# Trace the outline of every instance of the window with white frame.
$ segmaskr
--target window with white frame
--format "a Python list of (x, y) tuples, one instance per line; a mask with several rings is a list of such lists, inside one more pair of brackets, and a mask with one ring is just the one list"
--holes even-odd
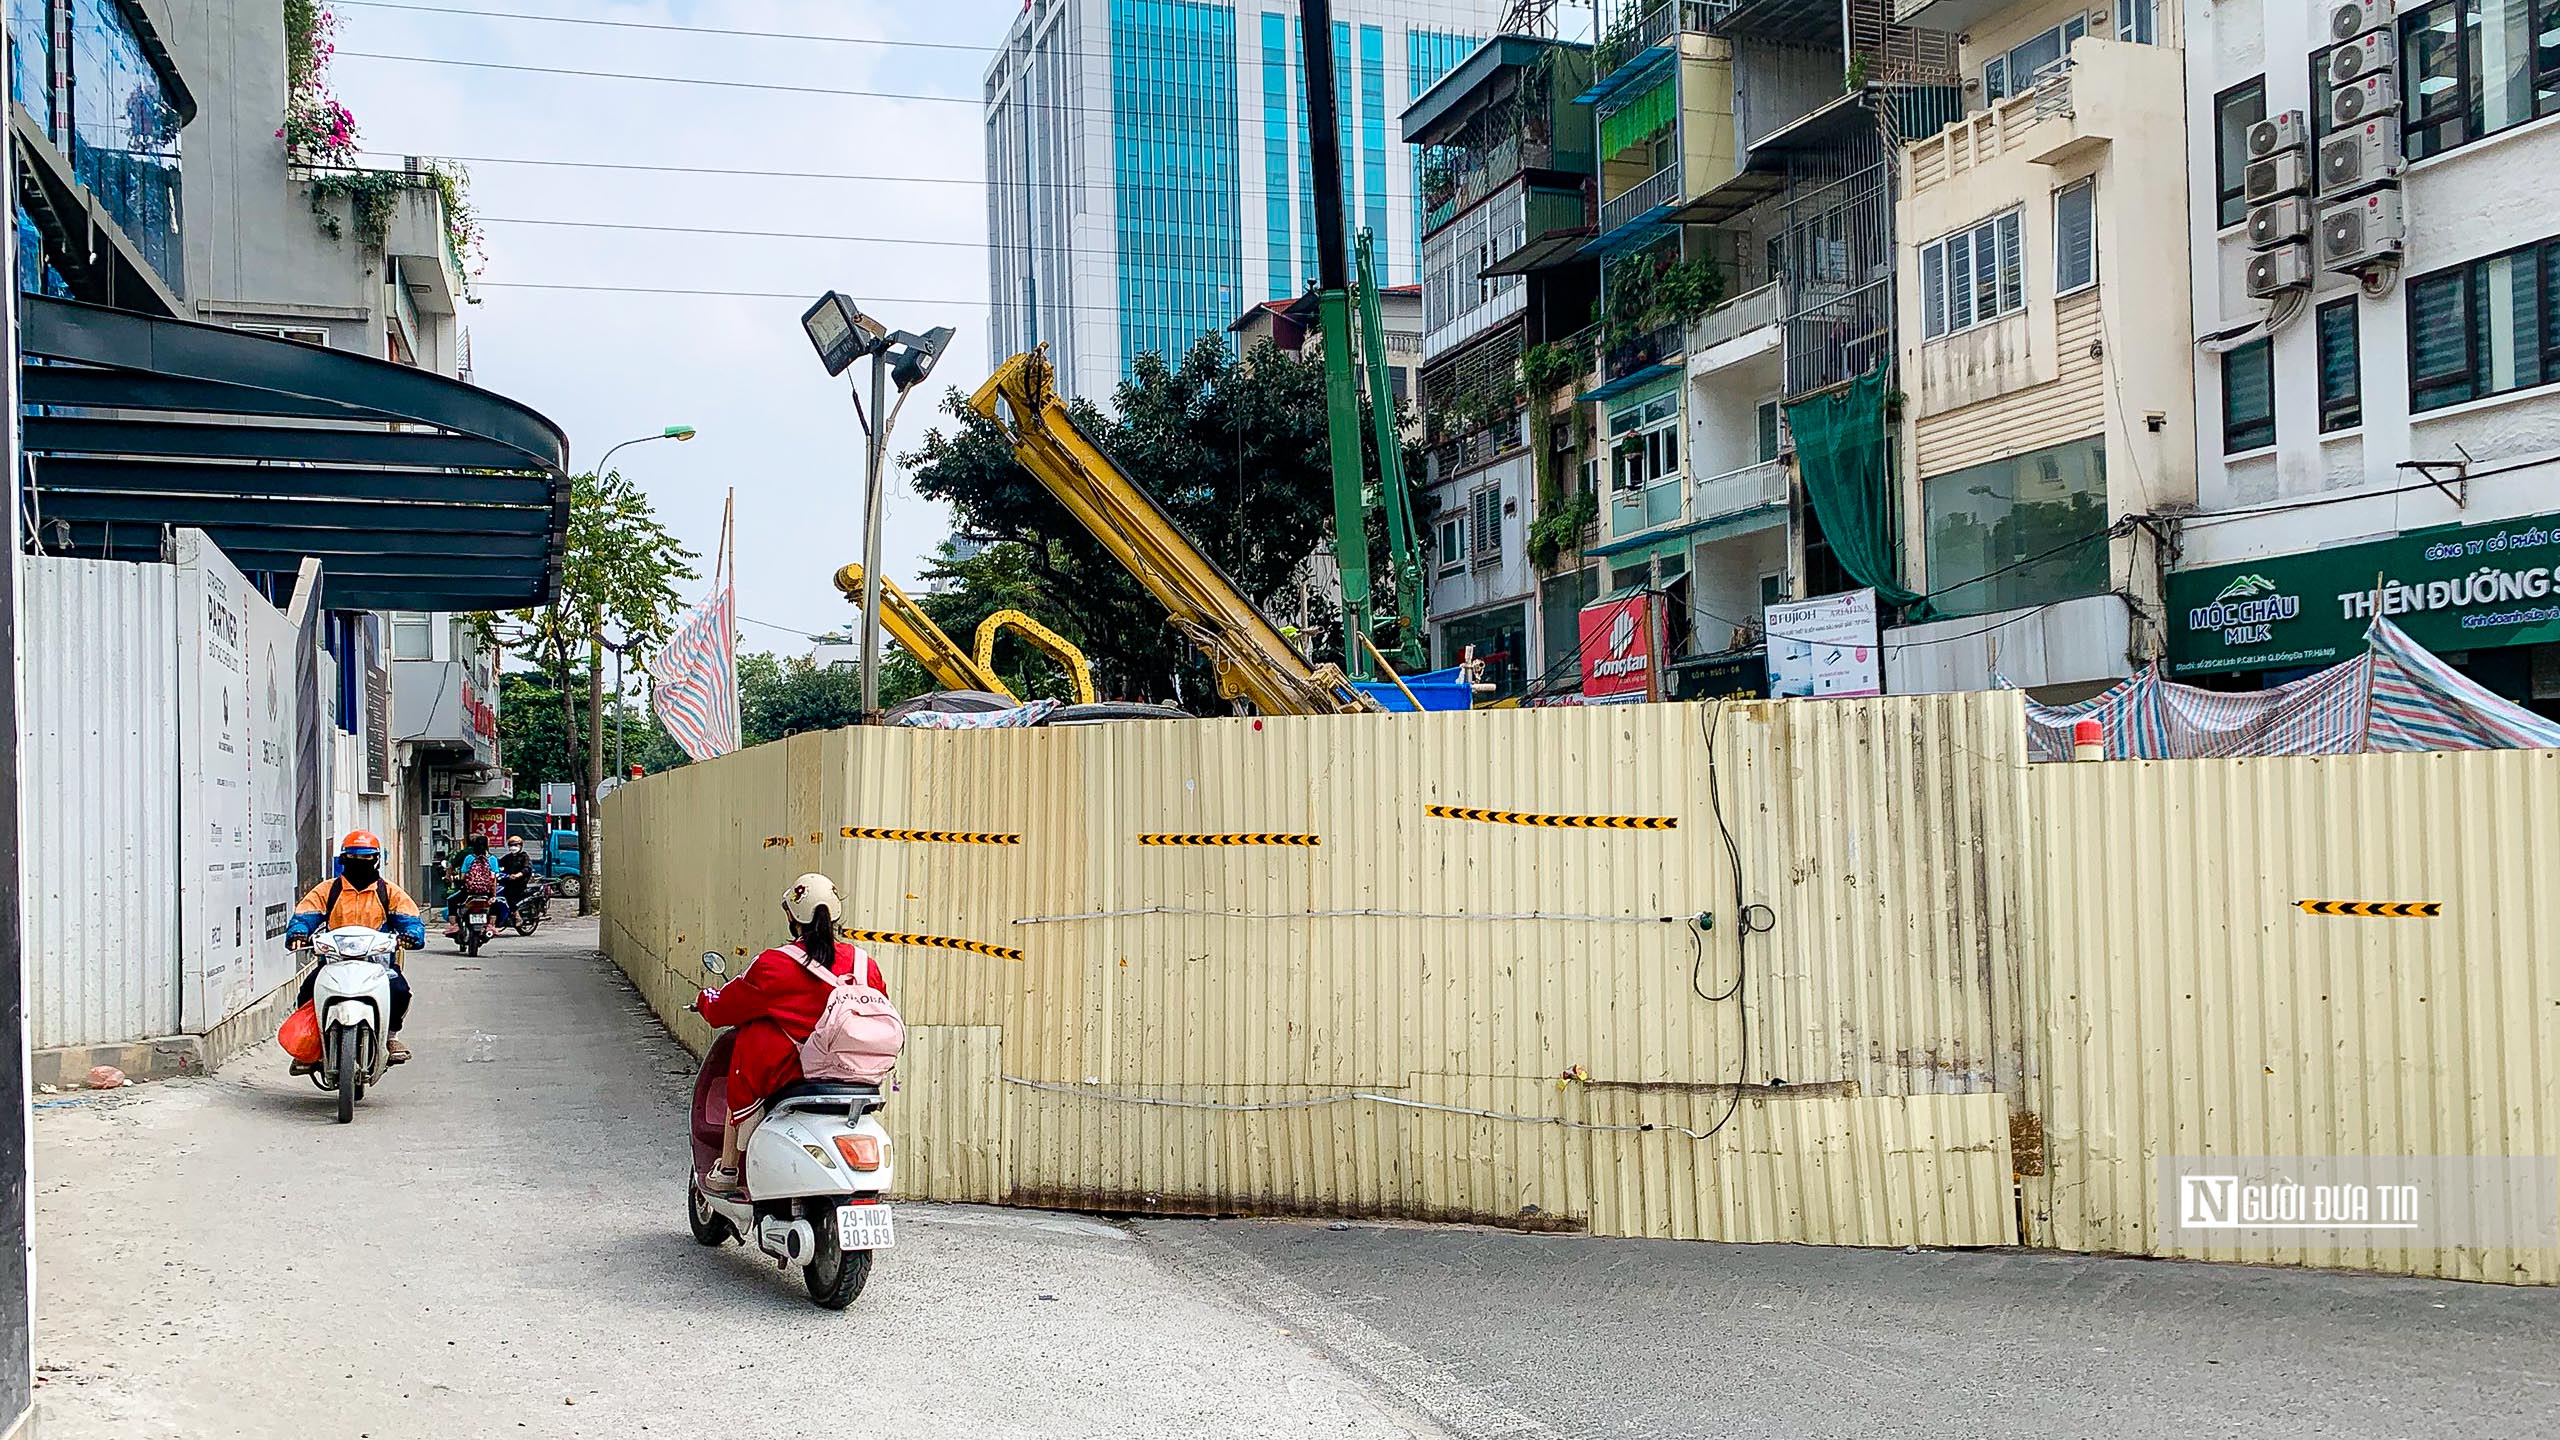
[(2087, 15), (2078, 14), (2051, 29), (2028, 39), (2005, 53), (1986, 61), (1981, 82), (1985, 101), (1995, 101), (2033, 88), (2038, 72), (2067, 58), (2071, 43), (2088, 33)]
[(2146, 44), (2156, 43), (2156, 0), (2117, 0), (2116, 15), (2116, 38), (2121, 41)]
[(396, 613), (391, 617), (392, 657), (398, 660), (427, 660), (433, 658), (432, 630), (430, 617), (424, 614)]
[(2001, 318), (2024, 309), (2020, 212), (2014, 210), (1928, 244), (1921, 253), (1921, 291), (1925, 338), (1933, 339)]
[(1466, 512), (1462, 509), (1439, 520), (1435, 547), (1437, 573), (1444, 577), (1460, 573), (1466, 568)]
[(1609, 432), (1614, 479), (1613, 488), (1621, 493), (1635, 492), (1679, 472), (1679, 399), (1675, 390), (1610, 413)]
[(2094, 194), (2095, 180), (2087, 178), (2054, 193), (2054, 218), (2056, 258), (2055, 285), (2057, 295), (2065, 295), (2095, 284), (2099, 272), (2095, 237)]

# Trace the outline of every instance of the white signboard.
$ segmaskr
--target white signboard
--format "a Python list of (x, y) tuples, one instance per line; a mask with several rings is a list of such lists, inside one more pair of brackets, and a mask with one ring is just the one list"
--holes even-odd
[(1764, 611), (1770, 693), (1773, 698), (1838, 698), (1883, 694), (1881, 656), (1875, 591), (1870, 588), (1810, 599), (1769, 604)]
[(576, 787), (573, 782), (544, 782), (541, 788), (544, 814), (554, 817), (573, 817), (577, 812)]
[[(281, 935), (295, 898), (295, 811), (292, 753), (296, 716), (295, 630), (200, 531), (180, 530), (176, 537), (179, 601), (179, 711), (182, 1028), (200, 1032), (238, 1012), (292, 973)], [(271, 668), (264, 651), (272, 644), (276, 657)]]

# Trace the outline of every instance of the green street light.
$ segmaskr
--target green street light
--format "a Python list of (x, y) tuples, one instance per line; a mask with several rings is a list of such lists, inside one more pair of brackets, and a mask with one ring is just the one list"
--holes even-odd
[(691, 425), (670, 425), (655, 434), (641, 436), (619, 442), (608, 449), (593, 468), (593, 473), (600, 478), (607, 472), (607, 463), (613, 454), (625, 446), (659, 440), (689, 441), (699, 432)]

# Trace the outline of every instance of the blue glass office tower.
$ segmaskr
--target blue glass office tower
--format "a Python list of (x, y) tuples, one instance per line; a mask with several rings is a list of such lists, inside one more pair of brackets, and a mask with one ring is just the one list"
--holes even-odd
[[(989, 210), (991, 341), (998, 356), (1046, 342), (1067, 390), (1105, 404), (1141, 353), (1178, 355), (1258, 301), (1297, 294), (1313, 283), (1315, 256), (1296, 0), (1028, 0), (986, 77), (985, 108)], [(1338, 0), (1334, 33), (1346, 224), (1378, 234), (1384, 284), (1418, 279), (1420, 213), (1412, 150), (1397, 139), (1400, 110), (1500, 22), (1501, 0)]]

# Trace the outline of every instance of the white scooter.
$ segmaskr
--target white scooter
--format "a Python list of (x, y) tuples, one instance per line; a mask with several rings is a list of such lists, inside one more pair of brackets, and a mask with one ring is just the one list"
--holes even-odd
[[(858, 1296), (868, 1280), (875, 1252), (895, 1244), (891, 1212), (886, 1200), (892, 1181), (891, 1138), (878, 1117), (888, 1098), (877, 1084), (801, 1079), (772, 1095), (744, 1150), (744, 1193), (733, 1197), (706, 1193), (701, 1182), (718, 1157), (727, 1110), (726, 1078), (734, 1031), (723, 1031), (709, 1048), (697, 1078), (690, 1115), (693, 1162), (688, 1205), (691, 1234), (703, 1246), (718, 1246), (733, 1238), (750, 1243), (783, 1269), (800, 1268), (811, 1301), (825, 1309), (842, 1310)], [(714, 978), (726, 976), (725, 958), (712, 951), (703, 956), (703, 968)]]
[(400, 942), (394, 934), (358, 925), (315, 933), (310, 943), (322, 962), (314, 983), (312, 1002), (321, 1033), (321, 1059), (307, 1071), (320, 1089), (337, 1093), (337, 1123), (349, 1123), (365, 1089), (389, 1067), (388, 1041), (392, 1004), (392, 958)]

